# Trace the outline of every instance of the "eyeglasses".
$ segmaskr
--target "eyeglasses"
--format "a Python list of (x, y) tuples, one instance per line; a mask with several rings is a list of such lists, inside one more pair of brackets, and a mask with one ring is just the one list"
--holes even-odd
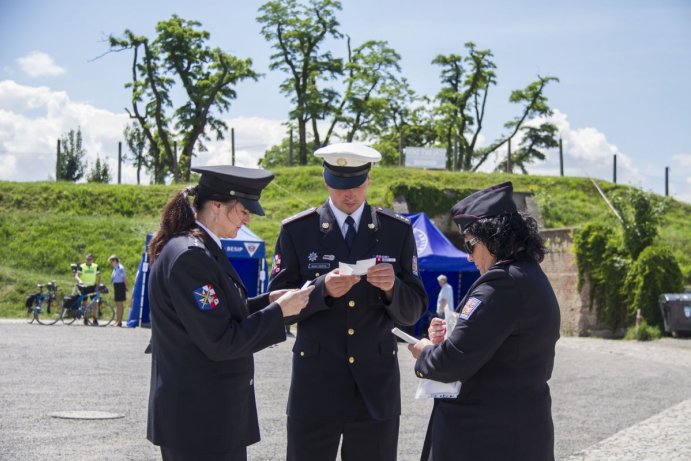
[(474, 248), (479, 241), (479, 237), (476, 237), (468, 241), (464, 241), (463, 246), (464, 251), (468, 254), (471, 255), (473, 252)]

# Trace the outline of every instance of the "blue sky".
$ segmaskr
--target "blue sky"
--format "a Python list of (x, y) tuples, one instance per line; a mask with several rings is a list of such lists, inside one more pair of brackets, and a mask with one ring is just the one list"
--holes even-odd
[[(618, 155), (618, 181), (664, 194), (664, 166), (671, 167), (670, 190), (674, 197), (691, 202), (691, 2), (683, 0), (483, 1), (344, 0), (339, 16), (341, 32), (350, 35), (355, 45), (369, 39), (385, 40), (402, 55), (402, 71), (418, 94), (434, 95), (439, 89), (439, 69), (429, 63), (438, 54), (463, 53), (467, 40), (494, 53), (498, 84), (490, 92), (484, 138), (487, 144), (500, 135), (504, 123), (519, 113), (507, 100), (511, 91), (526, 86), (539, 74), (557, 76), (561, 82), (549, 86), (546, 92), (564, 142), (566, 175), (612, 179), (612, 154)], [(239, 97), (223, 117), (235, 128), (238, 164), (254, 165), (264, 150), (284, 137), (289, 101), (277, 91), (284, 75), (268, 70), (270, 46), (260, 35), (256, 17), (261, 1), (78, 1), (0, 0), (0, 180), (46, 180), (53, 174), (55, 142), (62, 133), (81, 125), (90, 159), (99, 155), (114, 163), (130, 95), (123, 85), (129, 80), (130, 53), (104, 54), (108, 49), (105, 37), (128, 29), (153, 38), (156, 22), (175, 14), (200, 21), (211, 34), (210, 43), (240, 57), (252, 57), (256, 70), (266, 75), (257, 82), (243, 83), (237, 87)], [(209, 151), (194, 159), (197, 165), (228, 162), (229, 143), (211, 143)], [(558, 173), (558, 153), (551, 152), (548, 161), (529, 168), (535, 174)], [(329, 47), (335, 55), (345, 55), (345, 43), (332, 43)], [(134, 169), (125, 169), (124, 182), (134, 182)]]

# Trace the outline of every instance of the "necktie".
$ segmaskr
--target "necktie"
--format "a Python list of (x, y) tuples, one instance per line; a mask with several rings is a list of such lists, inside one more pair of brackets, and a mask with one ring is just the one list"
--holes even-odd
[(351, 250), (352, 246), (356, 233), (354, 225), (354, 220), (351, 216), (347, 216), (345, 222), (347, 226), (345, 237), (345, 241), (349, 251)]

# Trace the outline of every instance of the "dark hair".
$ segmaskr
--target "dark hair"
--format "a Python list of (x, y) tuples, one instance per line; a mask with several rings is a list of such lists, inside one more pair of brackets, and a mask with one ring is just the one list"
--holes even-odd
[[(162, 211), (159, 227), (149, 243), (148, 250), (150, 265), (154, 262), (167, 242), (174, 237), (186, 233), (190, 235), (203, 236), (202, 231), (194, 228), (195, 218), (195, 210), (199, 210), (210, 200), (225, 202), (235, 201), (236, 199), (214, 193), (205, 187), (198, 185), (188, 187), (179, 191), (167, 202)], [(188, 196), (194, 196), (193, 206), (189, 205)]]
[(491, 254), (499, 260), (512, 259), (519, 261), (525, 261), (542, 262), (547, 251), (542, 238), (538, 232), (538, 225), (535, 219), (529, 216), (524, 216), (519, 213), (505, 213), (497, 216), (479, 219), (468, 226), (466, 232), (471, 234), (483, 242)]

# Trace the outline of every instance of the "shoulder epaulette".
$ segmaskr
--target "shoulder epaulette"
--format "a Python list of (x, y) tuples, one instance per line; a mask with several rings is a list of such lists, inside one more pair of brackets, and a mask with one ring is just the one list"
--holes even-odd
[(201, 249), (205, 249), (205, 246), (203, 242), (200, 238), (193, 235), (189, 235), (188, 238), (188, 248), (192, 249), (196, 248)]
[(312, 208), (307, 209), (300, 212), (290, 217), (284, 219), (280, 224), (285, 225), (303, 218), (312, 214), (316, 212), (316, 208), (312, 206)]
[(376, 211), (380, 214), (387, 217), (395, 219), (401, 222), (409, 225), (411, 224), (409, 219), (391, 210), (385, 209), (380, 207), (376, 207)]

